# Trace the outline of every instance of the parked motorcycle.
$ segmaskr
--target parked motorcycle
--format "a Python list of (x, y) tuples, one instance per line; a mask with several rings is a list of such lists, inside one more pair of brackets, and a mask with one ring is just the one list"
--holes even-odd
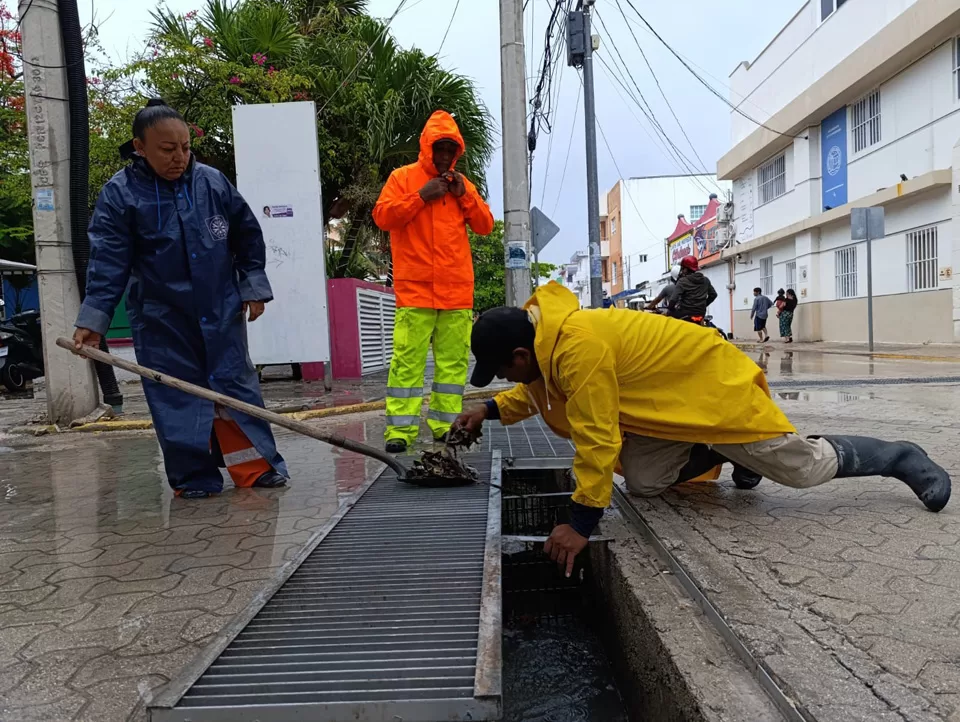
[(30, 310), (14, 315), (0, 324), (0, 383), (12, 392), (24, 391), (29, 381), (44, 375), (44, 367), (42, 349), (42, 336), (39, 311)]

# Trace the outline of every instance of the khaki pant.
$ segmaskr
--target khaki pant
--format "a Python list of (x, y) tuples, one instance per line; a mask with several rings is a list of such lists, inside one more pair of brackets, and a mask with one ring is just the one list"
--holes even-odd
[[(779, 484), (795, 488), (805, 488), (817, 486), (835, 478), (838, 471), (837, 455), (831, 444), (823, 439), (805, 438), (794, 433), (775, 438), (746, 444), (712, 445), (713, 449), (725, 458)], [(627, 434), (623, 443), (620, 460), (627, 487), (631, 494), (648, 497), (658, 495), (677, 482), (680, 471), (689, 460), (693, 444)]]

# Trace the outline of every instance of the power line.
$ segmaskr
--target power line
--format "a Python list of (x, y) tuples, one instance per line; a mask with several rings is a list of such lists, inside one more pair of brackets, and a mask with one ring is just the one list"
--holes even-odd
[(575, 112), (572, 123), (570, 135), (559, 188), (558, 187), (557, 197), (550, 215), (555, 213), (558, 206), (566, 174), (569, 159), (579, 111), (580, 107), (580, 99), (582, 92), (582, 82), (578, 90), (577, 99), (575, 105)]
[(807, 138), (805, 134), (799, 134), (785, 133), (774, 129), (757, 120), (743, 111), (735, 104), (718, 91), (696, 72), (664, 39), (645, 18), (636, 7), (631, 0), (624, 0), (654, 35), (699, 82), (735, 112), (757, 125), (778, 135), (794, 138)]
[(655, 82), (657, 87), (677, 125), (704, 171), (709, 174), (707, 167), (703, 160), (699, 155), (694, 145), (685, 130), (664, 91), (659, 80), (650, 63), (645, 52), (627, 19), (627, 17), (619, 0), (616, 0), (617, 7), (649, 71)]
[(373, 51), (374, 46), (382, 40), (394, 20), (401, 11), (408, 0), (400, 0), (399, 4), (387, 21), (384, 25), (374, 42), (369, 45), (366, 50), (350, 72), (337, 88), (328, 100), (321, 107), (317, 114), (318, 118), (338, 94), (349, 82), (359, 69), (362, 64), (370, 55)]
[[(646, 99), (616, 43), (601, 16), (597, 14), (598, 19), (622, 67), (621, 72), (629, 78), (641, 100), (638, 101), (630, 90), (624, 86), (625, 91), (637, 104), (657, 133), (661, 136), (668, 146), (667, 150), (673, 154), (679, 162), (678, 168), (694, 175), (701, 175), (700, 171), (696, 168), (692, 161), (687, 157), (671, 139), (657, 118), (652, 108)], [(697, 183), (708, 195), (712, 192), (697, 179)], [(598, 56), (602, 63), (606, 64), (602, 56)]]
[(447, 38), (458, 11), (460, 3), (460, 0), (456, 0), (456, 3), (451, 17), (443, 37), (440, 45), (435, 55), (439, 56), (442, 50)]

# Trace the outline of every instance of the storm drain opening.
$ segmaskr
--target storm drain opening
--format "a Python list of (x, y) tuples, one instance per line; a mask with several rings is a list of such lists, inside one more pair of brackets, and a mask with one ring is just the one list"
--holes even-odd
[(556, 525), (568, 523), (572, 477), (565, 469), (504, 469), (502, 497), (503, 701), (505, 722), (538, 719), (562, 719), (566, 722), (629, 722), (629, 717), (615, 680), (611, 660), (598, 628), (603, 616), (594, 576), (593, 557), (605, 544), (600, 527), (591, 543), (577, 558), (573, 573), (569, 578), (544, 553), (544, 541)]

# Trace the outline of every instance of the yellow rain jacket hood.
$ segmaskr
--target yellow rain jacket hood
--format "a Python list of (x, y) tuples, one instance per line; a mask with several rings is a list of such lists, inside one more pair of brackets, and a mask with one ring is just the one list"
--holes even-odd
[(531, 385), (519, 385), (496, 397), (502, 424), (514, 424), (539, 412), (553, 431), (573, 441), (576, 448), (574, 470), (578, 484), (573, 500), (589, 507), (608, 507), (624, 433), (692, 443), (719, 444), (747, 444), (796, 431), (771, 398), (763, 372), (752, 360), (712, 330), (663, 316), (623, 309), (581, 310), (574, 294), (557, 283), (540, 287), (525, 306), (536, 326), (535, 352), (543, 377)]

